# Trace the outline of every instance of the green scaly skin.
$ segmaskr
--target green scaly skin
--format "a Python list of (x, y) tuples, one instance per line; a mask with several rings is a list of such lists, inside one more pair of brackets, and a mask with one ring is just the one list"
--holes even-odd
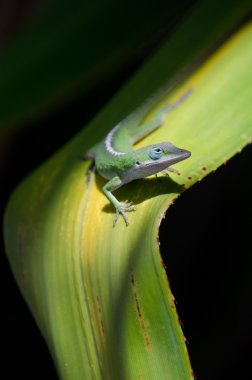
[(94, 161), (96, 169), (101, 176), (109, 180), (103, 188), (104, 193), (116, 210), (116, 214), (113, 225), (115, 225), (120, 214), (124, 219), (127, 226), (129, 223), (126, 213), (133, 211), (137, 208), (129, 201), (122, 203), (111, 193), (125, 184), (137, 179), (143, 178), (164, 171), (177, 171), (170, 166), (190, 157), (191, 153), (185, 149), (181, 149), (168, 142), (159, 143), (135, 150), (133, 148), (134, 144), (163, 124), (165, 116), (173, 109), (184, 101), (192, 91), (188, 90), (174, 103), (163, 107), (156, 112), (152, 121), (141, 123), (145, 116), (164, 94), (162, 92), (146, 101), (142, 106), (114, 127), (109, 133), (104, 140), (88, 151), (85, 155), (85, 159), (90, 159)]

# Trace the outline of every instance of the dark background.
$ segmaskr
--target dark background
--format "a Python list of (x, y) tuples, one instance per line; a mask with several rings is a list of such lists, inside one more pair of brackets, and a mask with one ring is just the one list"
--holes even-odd
[[(192, 365), (198, 380), (248, 379), (250, 374), (251, 308), (251, 269), (252, 183), (251, 179), (252, 167), (251, 146), (248, 146), (225, 165), (183, 194), (170, 209), (161, 226), (160, 235), (162, 257), (166, 265), (171, 287), (176, 299), (179, 316), (183, 323)], [(2, 216), (9, 195), (21, 179), (64, 144), (89, 121), (143, 61), (148, 53), (143, 50), (141, 54), (111, 78), (85, 93), (80, 93), (65, 105), (34, 122), (26, 123), (23, 129), (15, 129), (1, 137), (1, 197), (0, 210)], [(1, 272), (2, 308), (1, 312), (2, 372), (1, 379), (23, 378), (27, 380), (36, 378), (57, 379), (56, 372), (45, 343), (17, 288), (9, 268), (1, 239)], [(7, 40), (18, 32), (18, 28), (30, 15), (32, 2), (27, 1), (27, 11), (22, 13), (17, 1), (15, 10), (3, 25), (0, 34)]]
[(177, 301), (177, 310), (184, 326), (183, 330), (188, 341), (188, 348), (193, 367), (198, 379), (250, 379), (250, 364), (252, 331), (251, 330), (251, 269), (252, 183), (251, 179), (252, 167), (252, 149), (250, 145), (226, 164), (184, 193), (169, 210), (165, 220), (161, 226), (160, 236), (162, 256), (165, 261), (172, 291)]

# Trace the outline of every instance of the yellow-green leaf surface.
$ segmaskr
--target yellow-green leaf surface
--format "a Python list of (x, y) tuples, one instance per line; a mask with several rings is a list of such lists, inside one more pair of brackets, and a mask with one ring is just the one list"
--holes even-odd
[[(164, 100), (173, 101), (191, 87), (192, 93), (186, 101), (168, 115), (163, 126), (138, 144), (142, 146), (168, 140), (192, 152), (192, 157), (176, 166), (182, 175), (172, 174), (170, 178), (161, 176), (135, 181), (116, 192), (120, 200), (131, 199), (137, 206), (136, 212), (129, 214), (130, 224), (127, 228), (121, 217), (113, 229), (114, 211), (100, 190), (106, 181), (97, 175), (92, 175), (88, 186), (85, 175), (90, 164), (79, 162), (76, 158), (78, 154), (86, 150), (104, 131), (98, 128), (104, 119), (106, 127), (110, 122), (106, 109), (93, 120), (91, 124), (56, 155), (26, 179), (13, 194), (7, 208), (5, 219), (5, 239), (7, 253), (16, 279), (49, 346), (61, 379), (69, 380), (82, 379), (157, 379), (184, 380), (193, 378), (184, 340), (165, 272), (160, 258), (157, 237), (159, 223), (166, 209), (180, 193), (226, 161), (252, 139), (252, 28), (251, 23), (231, 38), (205, 63), (189, 76), (172, 87)], [(158, 68), (165, 51), (165, 46), (138, 74), (138, 79), (149, 78)], [(121, 91), (121, 99), (130, 97), (138, 82), (134, 80)], [(98, 132), (91, 142), (90, 131), (94, 128)], [(115, 107), (116, 99), (108, 106)]]

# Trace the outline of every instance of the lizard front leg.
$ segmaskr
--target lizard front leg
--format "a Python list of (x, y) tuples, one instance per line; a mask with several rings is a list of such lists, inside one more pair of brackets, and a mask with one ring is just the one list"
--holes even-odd
[(108, 199), (116, 209), (116, 215), (113, 224), (114, 227), (116, 223), (120, 214), (122, 215), (127, 226), (129, 223), (128, 218), (126, 214), (126, 212), (130, 212), (135, 210), (136, 208), (132, 203), (132, 202), (125, 201), (124, 203), (119, 202), (116, 198), (112, 193), (112, 192), (120, 187), (124, 184), (118, 176), (117, 176), (113, 178), (102, 188), (104, 193)]

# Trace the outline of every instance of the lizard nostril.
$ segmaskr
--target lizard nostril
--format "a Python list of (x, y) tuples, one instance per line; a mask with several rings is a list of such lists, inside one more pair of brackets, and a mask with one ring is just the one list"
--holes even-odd
[(139, 161), (138, 161), (136, 161), (136, 165), (138, 165), (139, 167), (140, 163)]

